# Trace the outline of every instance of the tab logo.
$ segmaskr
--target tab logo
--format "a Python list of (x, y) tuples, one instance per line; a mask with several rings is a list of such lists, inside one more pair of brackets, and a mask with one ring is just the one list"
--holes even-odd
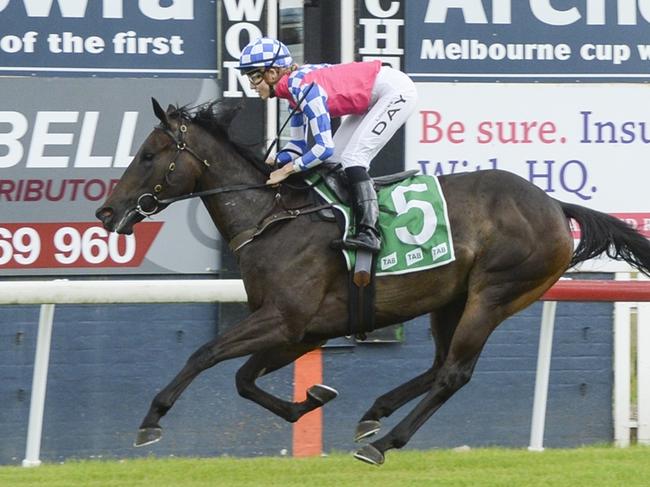
[(386, 256), (381, 259), (381, 269), (384, 270), (394, 267), (397, 263), (397, 254), (398, 253), (394, 252)]
[(405, 255), (406, 259), (407, 265), (410, 266), (424, 259), (424, 256), (421, 248), (418, 248), (414, 250), (409, 252)]
[(446, 242), (444, 242), (432, 248), (432, 256), (434, 261), (444, 256), (448, 253), (448, 247)]

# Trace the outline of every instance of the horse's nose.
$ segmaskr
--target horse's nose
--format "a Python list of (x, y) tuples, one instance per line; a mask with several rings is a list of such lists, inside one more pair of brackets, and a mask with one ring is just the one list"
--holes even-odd
[(114, 210), (111, 207), (105, 206), (100, 208), (96, 211), (95, 215), (103, 224), (105, 228), (110, 230), (109, 226), (114, 214)]

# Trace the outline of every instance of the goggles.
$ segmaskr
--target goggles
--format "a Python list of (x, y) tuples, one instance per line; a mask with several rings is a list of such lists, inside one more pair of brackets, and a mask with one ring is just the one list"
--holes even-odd
[(267, 70), (267, 68), (261, 68), (263, 69), (259, 69), (246, 73), (246, 75), (251, 83), (255, 86), (259, 85), (264, 79), (264, 74)]

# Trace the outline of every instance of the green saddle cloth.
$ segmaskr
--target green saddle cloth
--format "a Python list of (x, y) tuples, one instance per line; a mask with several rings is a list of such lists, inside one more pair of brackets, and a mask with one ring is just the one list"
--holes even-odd
[[(438, 179), (434, 176), (424, 175), (416, 175), (387, 186), (382, 186), (377, 193), (380, 211), (379, 224), (382, 242), (382, 247), (376, 260), (376, 275), (403, 274), (438, 267), (454, 261), (455, 257), (446, 204)], [(308, 178), (316, 184), (314, 188), (320, 196), (343, 215), (345, 222), (343, 238), (354, 231), (350, 207), (340, 201), (319, 176)], [(355, 251), (342, 250), (349, 269), (354, 267)]]

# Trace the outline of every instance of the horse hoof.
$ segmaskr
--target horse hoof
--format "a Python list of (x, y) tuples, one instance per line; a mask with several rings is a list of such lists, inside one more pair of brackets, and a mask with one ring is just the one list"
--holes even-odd
[(354, 439), (355, 442), (359, 442), (364, 439), (374, 435), (379, 431), (381, 427), (381, 422), (374, 420), (365, 420), (358, 423), (355, 434)]
[(384, 463), (384, 457), (383, 453), (369, 443), (360, 449), (354, 454), (354, 458), (358, 459), (364, 462), (372, 465), (379, 466)]
[(321, 406), (325, 404), (338, 396), (338, 392), (334, 389), (328, 386), (320, 384), (316, 384), (307, 390), (307, 396), (318, 403)]
[(139, 429), (134, 443), (134, 447), (141, 447), (152, 444), (157, 442), (161, 439), (162, 433), (162, 428), (143, 428)]

